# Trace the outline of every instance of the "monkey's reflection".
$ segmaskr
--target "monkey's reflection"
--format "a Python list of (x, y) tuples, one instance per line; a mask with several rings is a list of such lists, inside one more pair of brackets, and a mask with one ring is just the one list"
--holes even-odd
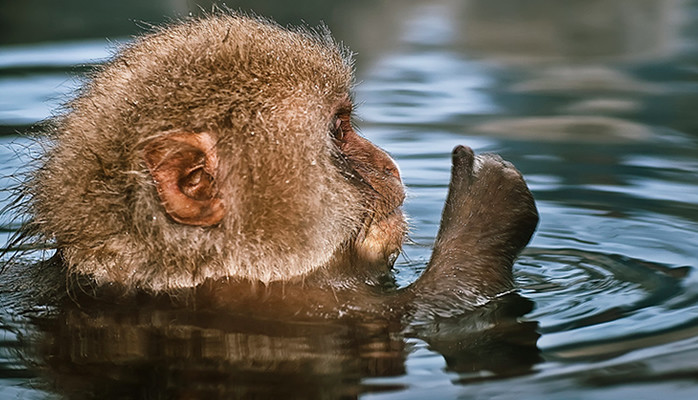
[(97, 304), (77, 304), (71, 300), (62, 305), (58, 315), (41, 323), (43, 330), (39, 345), (47, 376), (54, 387), (49, 388), (70, 398), (204, 398), (208, 397), (259, 398), (354, 398), (363, 392), (401, 389), (394, 385), (365, 385), (362, 378), (397, 376), (405, 373), (405, 361), (411, 350), (405, 339), (416, 338), (426, 341), (431, 349), (443, 355), (449, 370), (465, 373), (485, 370), (494, 373), (494, 378), (527, 373), (538, 360), (536, 322), (520, 322), (517, 318), (531, 310), (532, 302), (512, 293), (462, 317), (439, 320), (422, 325), (396, 320), (343, 320), (308, 322), (269, 320), (205, 310), (176, 309), (149, 301), (116, 307)]

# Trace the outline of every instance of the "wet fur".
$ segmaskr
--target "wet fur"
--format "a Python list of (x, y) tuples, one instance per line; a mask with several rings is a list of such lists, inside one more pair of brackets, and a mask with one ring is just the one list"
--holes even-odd
[[(55, 244), (71, 271), (93, 275), (98, 282), (120, 282), (127, 286), (157, 290), (195, 285), (210, 277), (235, 275), (265, 282), (299, 276), (326, 263), (353, 234), (364, 214), (358, 194), (338, 174), (325, 126), (317, 125), (330, 117), (331, 109), (352, 86), (351, 59), (324, 33), (284, 30), (266, 20), (232, 15), (220, 15), (165, 28), (135, 41), (99, 71), (47, 133), (52, 144), (42, 164), (27, 183), (28, 209), (32, 219), (23, 229), (23, 237)], [(178, 226), (161, 212), (152, 181), (139, 155), (143, 142), (174, 129), (221, 132), (218, 145), (224, 152), (221, 169), (229, 175), (217, 178), (239, 196), (232, 201), (237, 209), (225, 220), (225, 230)], [(273, 148), (265, 153), (254, 150), (260, 146)]]
[[(47, 149), (23, 187), (18, 206), (29, 219), (19, 232), (14, 244), (40, 243), (58, 250), (49, 264), (80, 288), (140, 291), (177, 296), (187, 290), (199, 306), (278, 316), (339, 317), (344, 315), (390, 317), (413, 316), (420, 320), (448, 317), (469, 311), (513, 290), (512, 265), (520, 250), (528, 243), (538, 221), (536, 206), (523, 178), (512, 165), (493, 155), (476, 155), (462, 145), (454, 151), (451, 185), (432, 259), (422, 277), (402, 291), (384, 287), (393, 251), (399, 248), (407, 227), (399, 207), (405, 196), (390, 157), (359, 136), (348, 146), (337, 145), (329, 134), (337, 107), (348, 100), (353, 82), (351, 58), (326, 33), (284, 29), (266, 20), (225, 13), (171, 25), (136, 40), (92, 76), (92, 80), (47, 130)], [(179, 132), (207, 132), (215, 135), (219, 162), (217, 186), (225, 196), (227, 214), (218, 225), (207, 227), (178, 224), (166, 214), (142, 153), (154, 139)]]

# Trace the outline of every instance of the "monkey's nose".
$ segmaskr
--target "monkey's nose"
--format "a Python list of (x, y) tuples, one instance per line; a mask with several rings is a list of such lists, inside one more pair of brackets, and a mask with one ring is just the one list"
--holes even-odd
[(381, 154), (380, 161), (380, 166), (382, 166), (383, 172), (387, 175), (389, 175), (401, 181), (401, 175), (400, 170), (397, 164), (393, 158), (386, 152), (379, 148)]
[(401, 179), (400, 173), (399, 169), (396, 164), (392, 163), (394, 164), (390, 165), (384, 167), (384, 171), (387, 175), (391, 175), (399, 180)]

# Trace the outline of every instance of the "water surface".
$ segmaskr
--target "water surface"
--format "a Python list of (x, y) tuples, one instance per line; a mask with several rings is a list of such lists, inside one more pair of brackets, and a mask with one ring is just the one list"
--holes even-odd
[[(75, 398), (89, 398), (83, 380), (96, 380), (90, 390), (128, 397), (136, 393), (157, 397), (177, 393), (186, 397), (182, 382), (197, 383), (190, 394), (245, 396), (245, 391), (273, 386), (310, 397), (415, 398), (624, 398), (698, 398), (698, 112), (698, 49), (696, 45), (698, 7), (694, 1), (603, 1), (563, 6), (554, 1), (516, 2), (410, 2), (403, 7), (343, 4), (343, 10), (380, 22), (359, 32), (340, 24), (343, 39), (359, 52), (357, 99), (361, 132), (390, 152), (398, 162), (409, 191), (406, 209), (411, 219), (412, 241), (395, 267), (399, 285), (415, 280), (428, 261), (448, 183), (451, 148), (465, 143), (479, 152), (496, 152), (514, 163), (524, 174), (536, 198), (542, 221), (534, 238), (514, 267), (520, 295), (535, 304), (516, 327), (505, 328), (506, 339), (488, 334), (494, 345), (468, 347), (468, 319), (445, 324), (439, 334), (397, 333), (388, 326), (339, 323), (315, 326), (217, 318), (181, 312), (117, 310), (110, 313), (71, 309), (58, 316), (38, 310), (20, 314), (13, 305), (16, 293), (0, 292), (0, 382), (0, 398), (41, 398), (62, 393)], [(0, 47), (0, 175), (9, 175), (25, 165), (33, 147), (25, 135), (33, 124), (51, 115), (79, 84), (84, 71), (108, 58), (118, 37), (109, 42), (101, 39), (7, 45)], [(532, 349), (508, 347), (511, 341), (536, 331), (540, 357), (517, 356)], [(18, 227), (7, 214), (0, 229), (0, 242)], [(485, 349), (504, 361), (486, 363)], [(15, 181), (6, 177), (4, 189)]]

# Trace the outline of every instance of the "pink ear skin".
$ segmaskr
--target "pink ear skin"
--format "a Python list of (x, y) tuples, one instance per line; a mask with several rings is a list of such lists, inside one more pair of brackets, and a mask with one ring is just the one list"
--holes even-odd
[(218, 162), (214, 139), (209, 133), (189, 133), (185, 132), (170, 134), (152, 139), (145, 147), (143, 157), (156, 185), (158, 194), (167, 214), (176, 222), (188, 225), (201, 226), (211, 226), (220, 222), (225, 214), (223, 202), (219, 195), (215, 180)]

